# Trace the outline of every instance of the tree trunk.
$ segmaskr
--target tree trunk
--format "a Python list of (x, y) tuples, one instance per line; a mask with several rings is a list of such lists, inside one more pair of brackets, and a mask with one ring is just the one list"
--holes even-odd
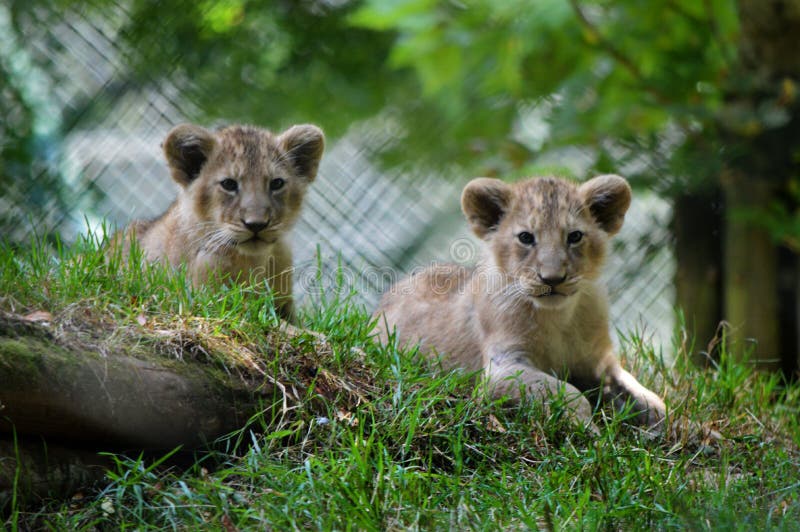
[(782, 368), (779, 330), (778, 247), (766, 229), (744, 219), (741, 215), (766, 206), (773, 200), (775, 185), (770, 181), (744, 176), (741, 172), (727, 172), (722, 181), (727, 211), (725, 228), (724, 315), (730, 326), (728, 340), (729, 351), (740, 356), (749, 353), (750, 359), (763, 369), (777, 370)]
[(673, 233), (675, 237), (676, 271), (676, 294), (678, 307), (683, 309), (686, 329), (695, 343), (692, 355), (697, 364), (707, 364), (710, 358), (716, 357), (716, 346), (715, 339), (722, 316), (722, 236), (720, 195), (714, 191), (680, 196), (674, 200), (673, 219)]
[[(753, 220), (754, 215), (765, 214), (774, 203), (782, 200), (780, 193), (789, 190), (789, 184), (798, 171), (796, 148), (800, 139), (800, 101), (796, 92), (800, 75), (800, 56), (797, 52), (796, 36), (800, 33), (800, 0), (737, 0), (740, 28), (737, 57), (723, 87), (724, 103), (718, 112), (718, 125), (725, 148), (725, 167), (720, 182), (724, 195), (726, 212), (724, 234), (723, 318), (730, 323), (729, 338), (733, 354), (751, 351), (751, 358), (761, 368), (773, 370), (795, 368), (797, 360), (796, 286), (785, 272), (797, 261), (785, 254), (780, 245), (767, 229)], [(748, 222), (741, 217), (748, 214)]]
[(780, 318), (779, 327), (782, 356), (783, 372), (787, 377), (792, 378), (800, 366), (800, 361), (797, 357), (800, 353), (800, 324), (797, 320), (800, 316), (800, 259), (795, 251), (787, 247), (781, 247), (779, 251), (779, 306)]

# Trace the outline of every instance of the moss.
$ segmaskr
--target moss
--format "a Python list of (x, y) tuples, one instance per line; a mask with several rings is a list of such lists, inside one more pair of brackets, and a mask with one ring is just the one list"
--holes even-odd
[(68, 351), (51, 339), (47, 339), (35, 335), (31, 337), (0, 338), (0, 364), (2, 380), (8, 383), (21, 382), (30, 382), (56, 370), (59, 379), (70, 381), (79, 373), (79, 369), (85, 364), (86, 357), (97, 359), (99, 355), (88, 352), (73, 353)]
[[(88, 360), (101, 360), (107, 358), (97, 352), (95, 342), (83, 340), (80, 336), (100, 336), (103, 331), (99, 329), (90, 335), (66, 332), (57, 339), (43, 326), (7, 316), (0, 316), (0, 375), (5, 382), (22, 382), (51, 372), (54, 367), (58, 368), (60, 379), (69, 380), (78, 376)], [(177, 358), (164, 356), (163, 352), (176, 349), (162, 338), (146, 334), (136, 335), (128, 334), (116, 337), (112, 345), (104, 345), (104, 350), (110, 351), (108, 360), (129, 356), (181, 375), (223, 392), (229, 389), (232, 383), (231, 375), (213, 363), (220, 355), (209, 356), (207, 361), (199, 361), (195, 357)], [(222, 365), (235, 366), (233, 360)]]
[(48, 330), (41, 326), (18, 317), (14, 317), (3, 314), (0, 314), (0, 336), (12, 338), (32, 338), (51, 339), (52, 336)]
[(11, 374), (6, 374), (7, 371), (13, 371), (13, 375), (18, 376), (17, 378), (38, 373), (41, 367), (40, 363), (42, 359), (41, 348), (42, 350), (41, 340), (34, 338), (0, 338), (0, 368), (4, 371), (3, 375), (9, 378)]

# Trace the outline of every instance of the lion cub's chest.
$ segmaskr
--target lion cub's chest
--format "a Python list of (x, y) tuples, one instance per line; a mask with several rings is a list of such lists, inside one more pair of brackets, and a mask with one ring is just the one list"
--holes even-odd
[(573, 306), (556, 310), (535, 309), (523, 319), (519, 319), (510, 335), (516, 351), (532, 365), (545, 372), (565, 378), (569, 375), (581, 375), (592, 373), (598, 359), (602, 355), (604, 339), (608, 339), (605, 307), (592, 300), (584, 297)]
[(560, 323), (548, 321), (535, 327), (526, 336), (525, 341), (526, 353), (529, 360), (534, 366), (548, 373), (554, 373), (562, 377), (569, 373), (582, 369), (588, 360), (596, 358), (592, 356), (594, 339), (591, 331), (582, 330), (581, 325), (569, 321)]
[(250, 280), (258, 282), (273, 276), (277, 273), (275, 269), (278, 258), (276, 251), (277, 245), (266, 246), (260, 254), (245, 254), (232, 250), (221, 252), (217, 250), (209, 250), (204, 247), (200, 248), (193, 259), (188, 260), (193, 278), (197, 281), (203, 282), (211, 272), (222, 272), (231, 278), (243, 281)]

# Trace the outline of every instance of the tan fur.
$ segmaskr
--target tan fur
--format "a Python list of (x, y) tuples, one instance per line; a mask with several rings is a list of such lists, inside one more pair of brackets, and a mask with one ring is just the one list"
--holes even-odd
[(147, 259), (175, 266), (185, 263), (194, 286), (205, 284), (211, 275), (240, 280), (266, 280), (274, 293), (279, 311), (285, 319), (292, 316), (292, 259), (288, 238), (290, 229), (299, 214), (307, 186), (315, 179), (324, 144), (323, 131), (312, 125), (294, 126), (278, 136), (256, 127), (235, 125), (213, 132), (196, 125), (182, 124), (170, 131), (162, 146), (173, 178), (181, 187), (178, 197), (163, 215), (156, 220), (133, 222), (115, 241), (123, 240), (123, 255), (129, 255), (131, 239), (135, 238)]
[[(472, 181), (463, 189), (462, 208), (474, 232), (485, 241), (485, 251), (477, 266), (470, 270), (454, 265), (435, 266), (404, 279), (385, 294), (377, 311), (379, 337), (385, 343), (393, 330), (400, 345), (420, 343), (422, 352), (440, 355), (444, 368), (462, 368), (469, 371), (483, 370), (492, 394), (519, 400), (523, 389), (526, 394), (543, 400), (563, 387), (573, 413), (582, 423), (591, 424), (592, 406), (582, 392), (601, 391), (603, 398), (621, 408), (629, 401), (637, 415), (637, 421), (655, 427), (663, 423), (666, 408), (662, 400), (621, 367), (615, 355), (609, 333), (608, 305), (604, 289), (597, 281), (606, 251), (607, 240), (620, 229), (632, 195), (625, 179), (609, 174), (578, 185), (554, 178), (534, 178), (510, 185), (495, 179), (480, 178)], [(521, 233), (528, 232), (536, 241), (526, 244), (519, 239)]]

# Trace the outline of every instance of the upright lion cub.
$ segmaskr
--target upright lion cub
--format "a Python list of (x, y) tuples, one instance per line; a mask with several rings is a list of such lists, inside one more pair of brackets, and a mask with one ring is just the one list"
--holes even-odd
[(246, 281), (252, 276), (257, 280), (266, 280), (275, 294), (279, 313), (286, 318), (292, 317), (292, 259), (288, 238), (290, 229), (298, 216), (307, 187), (315, 178), (324, 147), (324, 134), (314, 125), (296, 125), (279, 135), (251, 126), (234, 125), (213, 132), (196, 125), (182, 124), (171, 130), (162, 145), (173, 179), (182, 187), (177, 198), (163, 215), (152, 221), (134, 221), (117, 240), (123, 237), (123, 256), (129, 255), (131, 239), (136, 239), (146, 258), (175, 266), (185, 263), (194, 286), (204, 284), (212, 274)]
[(615, 355), (609, 333), (608, 305), (605, 291), (598, 281), (609, 238), (620, 230), (632, 196), (627, 180), (615, 175), (602, 175), (580, 185), (553, 178), (534, 178), (512, 184), (489, 178), (474, 179), (465, 187), (460, 204), (475, 234), (485, 241), (485, 251), (477, 266), (470, 270), (454, 265), (435, 266), (404, 279), (385, 294), (376, 313), (380, 338), (385, 342), (394, 330), (400, 345), (419, 343), (423, 352), (440, 354), (444, 366), (472, 371), (483, 370), (493, 394), (519, 400), (521, 392), (545, 400), (563, 386), (573, 415), (590, 426), (593, 406), (580, 392), (596, 390), (619, 408), (630, 402), (640, 422), (659, 429), (665, 417), (665, 403), (622, 368)]

